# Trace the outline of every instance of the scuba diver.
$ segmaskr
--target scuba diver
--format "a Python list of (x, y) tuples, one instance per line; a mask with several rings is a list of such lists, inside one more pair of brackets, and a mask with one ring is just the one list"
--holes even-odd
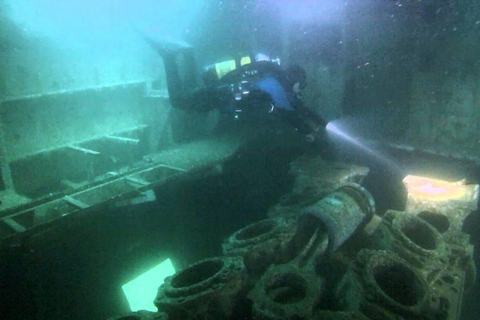
[[(209, 111), (215, 109), (233, 114), (236, 120), (242, 111), (257, 110), (262, 110), (266, 113), (277, 112), (282, 120), (288, 123), (305, 137), (308, 142), (326, 143), (326, 123), (323, 118), (308, 109), (301, 98), (300, 94), (307, 84), (307, 77), (305, 69), (297, 65), (293, 65), (284, 70), (280, 66), (279, 59), (271, 59), (267, 55), (259, 54), (252, 56), (245, 56), (238, 59), (215, 64), (204, 69), (203, 77), (204, 87), (197, 87), (196, 68), (194, 54), (194, 48), (186, 43), (166, 41), (157, 41), (143, 34), (144, 39), (159, 53), (163, 60), (165, 69), (169, 97), (172, 107), (188, 111)], [(180, 69), (183, 71), (183, 77), (180, 76)], [(179, 68), (179, 61), (183, 67)]]

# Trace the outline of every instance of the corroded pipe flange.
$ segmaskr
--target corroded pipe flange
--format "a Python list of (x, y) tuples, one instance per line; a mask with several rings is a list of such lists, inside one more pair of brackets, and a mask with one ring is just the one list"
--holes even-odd
[(323, 284), (322, 279), (308, 270), (299, 269), (295, 264), (273, 265), (268, 270), (256, 284), (253, 290), (249, 292), (249, 297), (254, 303), (252, 310), (254, 320), (307, 319), (311, 318), (320, 299), (323, 289)]
[(130, 313), (120, 316), (113, 317), (108, 319), (109, 320), (168, 320), (168, 315), (164, 313), (156, 313), (144, 310), (140, 310), (140, 311)]
[(283, 255), (289, 242), (295, 233), (296, 226), (294, 220), (287, 220), (280, 218), (273, 218), (260, 221), (249, 225), (239, 230), (230, 236), (222, 246), (224, 254), (230, 256), (242, 256), (246, 267), (249, 272), (254, 274), (263, 272), (269, 265), (278, 261)]
[(310, 229), (298, 244), (302, 243), (295, 258), (287, 263), (282, 264), (272, 265), (262, 277), (256, 283), (254, 288), (249, 292), (248, 296), (253, 302), (252, 310), (253, 318), (257, 320), (304, 319), (310, 319), (319, 306), (324, 289), (324, 280), (315, 271), (315, 266), (317, 258), (322, 255), (326, 247), (326, 237), (322, 230), (313, 225), (313, 233)]
[(369, 255), (368, 260), (365, 266), (364, 281), (367, 296), (372, 297), (376, 301), (385, 306), (401, 312), (398, 313), (409, 315), (421, 314), (428, 300), (429, 294), (427, 285), (422, 276), (405, 261), (395, 255), (382, 252)]
[(202, 318), (208, 316), (217, 319), (228, 319), (231, 313), (238, 294), (241, 290), (245, 281), (245, 267), (241, 257), (220, 257), (202, 260), (180, 271), (174, 275), (166, 278), (164, 283), (159, 289), (157, 296), (155, 300), (155, 304), (159, 310), (167, 313), (170, 320), (175, 319), (189, 319)]
[(372, 217), (376, 210), (375, 202), (373, 196), (364, 188), (360, 185), (355, 183), (347, 183), (337, 189), (336, 191), (343, 192), (349, 195), (356, 200), (362, 211), (365, 215), (365, 220), (368, 222)]
[(350, 310), (359, 310), (372, 319), (398, 319), (399, 314), (408, 319), (423, 319), (422, 316), (429, 313), (429, 302), (431, 293), (427, 284), (421, 274), (414, 269), (404, 260), (392, 252), (384, 251), (376, 251), (364, 249), (357, 255), (357, 259), (354, 265), (347, 273), (336, 293), (337, 300), (344, 304), (340, 307)]

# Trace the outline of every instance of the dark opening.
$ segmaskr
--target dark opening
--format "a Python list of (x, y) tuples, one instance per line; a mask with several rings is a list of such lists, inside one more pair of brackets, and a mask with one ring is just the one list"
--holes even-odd
[(431, 229), (422, 220), (416, 219), (404, 219), (401, 224), (400, 228), (403, 233), (407, 238), (420, 247), (426, 250), (433, 250), (437, 248), (437, 239)]
[(241, 230), (237, 235), (237, 239), (240, 240), (245, 240), (254, 238), (263, 234), (265, 234), (269, 232), (274, 228), (275, 224), (272, 220), (266, 220), (251, 225)]
[(269, 298), (273, 301), (282, 304), (290, 304), (297, 303), (301, 301), (305, 298), (306, 294), (307, 284), (306, 280), (298, 275), (291, 273), (286, 273), (284, 274), (276, 275), (272, 280), (266, 287), (266, 293)]
[(418, 216), (430, 224), (435, 228), (436, 228), (439, 233), (443, 233), (447, 231), (450, 227), (450, 223), (448, 218), (444, 215), (432, 212), (426, 211), (419, 213)]
[(172, 286), (176, 288), (187, 287), (195, 284), (205, 280), (211, 277), (220, 271), (224, 264), (222, 260), (207, 260), (191, 267), (181, 272), (173, 278), (172, 282)]
[(381, 290), (388, 296), (400, 304), (407, 306), (413, 306), (419, 303), (425, 294), (422, 284), (413, 271), (407, 267), (401, 264), (390, 263), (387, 265), (380, 265), (375, 268), (374, 273), (374, 277)]

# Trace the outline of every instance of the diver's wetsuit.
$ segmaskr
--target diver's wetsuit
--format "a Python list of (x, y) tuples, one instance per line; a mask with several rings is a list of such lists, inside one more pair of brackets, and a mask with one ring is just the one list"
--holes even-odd
[[(257, 61), (243, 66), (225, 75), (220, 81), (225, 84), (237, 83), (243, 79), (247, 79), (249, 83), (250, 91), (246, 99), (247, 104), (256, 99), (262, 99), (267, 102), (271, 103), (280, 115), (282, 119), (298, 130), (301, 134), (308, 134), (316, 129), (320, 130), (326, 127), (326, 122), (319, 116), (308, 109), (303, 101), (298, 94), (293, 91), (293, 87), (294, 83), (289, 79), (285, 71), (278, 64), (268, 61)], [(253, 70), (257, 73), (251, 76)]]
[[(185, 72), (183, 80), (180, 76), (177, 64), (179, 55), (175, 53), (160, 52), (164, 62), (170, 101), (173, 107), (189, 111), (207, 111), (215, 109), (226, 112), (233, 112), (239, 108), (251, 109), (255, 105), (267, 105), (277, 110), (281, 118), (295, 128), (301, 133), (306, 135), (324, 130), (326, 123), (321, 117), (309, 110), (299, 96), (293, 90), (294, 83), (287, 77), (286, 72), (275, 63), (268, 61), (258, 61), (247, 64), (229, 72), (220, 79), (211, 79), (205, 83), (205, 87), (197, 88), (196, 83), (195, 65), (192, 47), (181, 50)], [(248, 92), (234, 92), (241, 85), (248, 88)]]

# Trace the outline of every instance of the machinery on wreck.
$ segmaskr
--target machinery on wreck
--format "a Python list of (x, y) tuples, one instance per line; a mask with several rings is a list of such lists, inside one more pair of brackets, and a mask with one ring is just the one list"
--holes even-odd
[(453, 183), (408, 175), (404, 180), (408, 195), (405, 211), (388, 210), (381, 218), (375, 211), (375, 203), (371, 194), (359, 184), (369, 171), (364, 167), (347, 165), (329, 164), (320, 159), (300, 157), (291, 164), (291, 171), (296, 176), (294, 189), (269, 211), (269, 218), (246, 226), (231, 235), (222, 245), (224, 255), (201, 260), (168, 277), (158, 290), (155, 302), (159, 312), (140, 311), (113, 318), (117, 320), (166, 319), (253, 319), (262, 320), (285, 319), (459, 319), (463, 297), (473, 285), (476, 275), (472, 246), (467, 235), (461, 229), (465, 217), (477, 207), (479, 185), (470, 185), (459, 182)]

